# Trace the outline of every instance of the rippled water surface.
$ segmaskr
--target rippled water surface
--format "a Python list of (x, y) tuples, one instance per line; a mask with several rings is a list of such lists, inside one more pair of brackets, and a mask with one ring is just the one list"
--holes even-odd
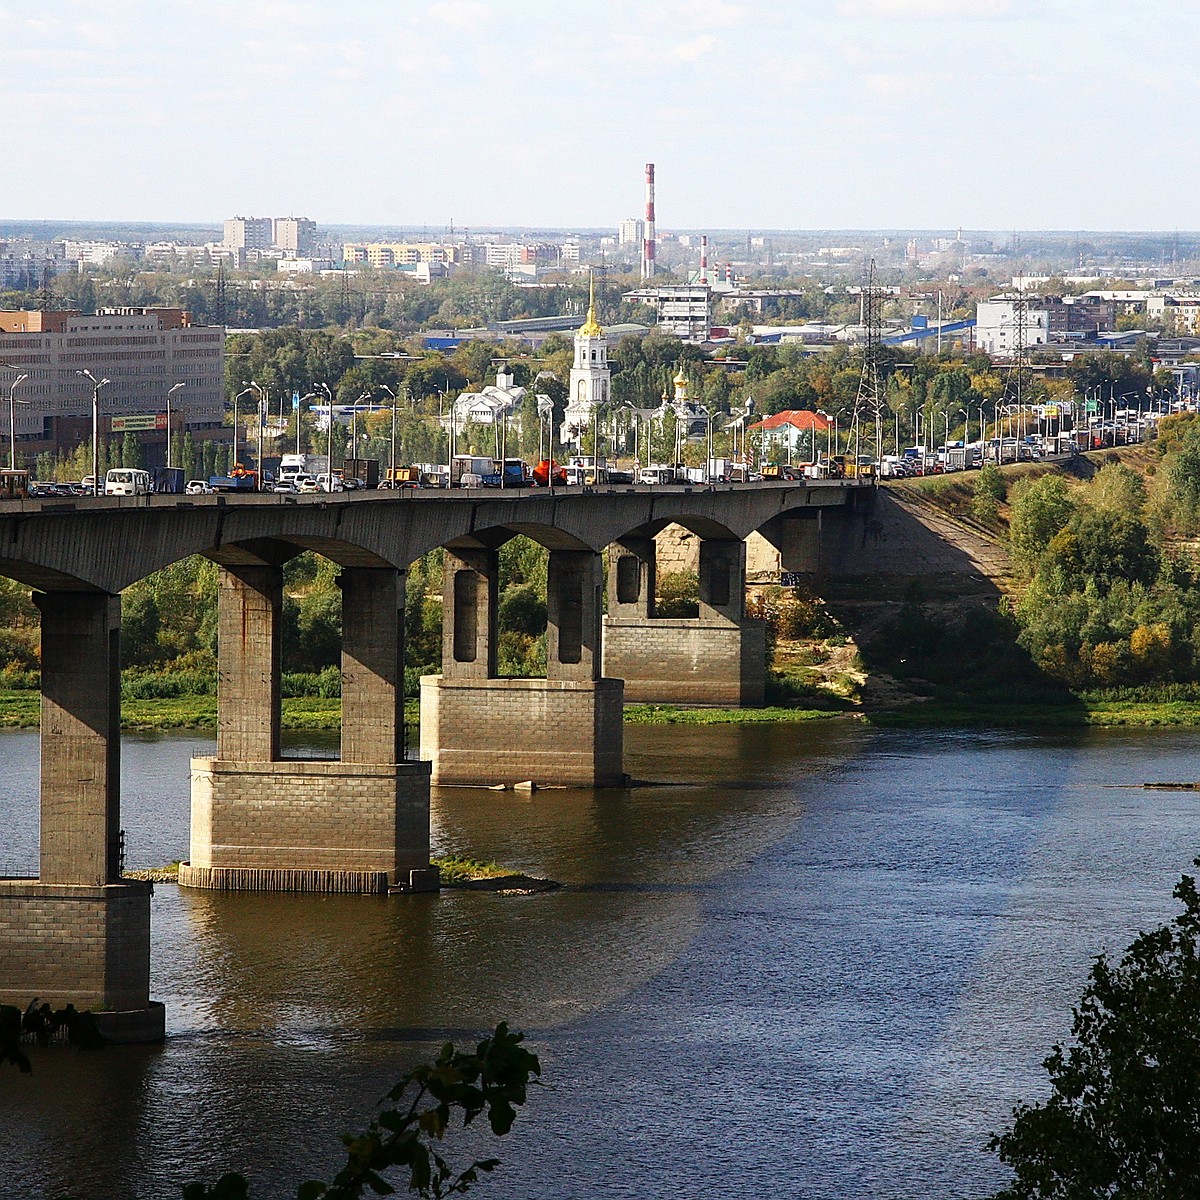
[[(505, 1165), (478, 1193), (499, 1200), (608, 1197), (981, 1197), (1003, 1178), (981, 1147), (1015, 1102), (1038, 1092), (1043, 1054), (1066, 1029), (1092, 956), (1170, 914), (1172, 884), (1200, 850), (1199, 795), (1116, 786), (1197, 776), (1193, 733), (1095, 731), (1051, 738), (995, 733), (879, 733), (841, 724), (628, 728), (628, 770), (659, 785), (611, 792), (546, 791), (530, 797), (458, 789), (435, 796), (435, 849), (484, 857), (564, 882), (563, 890), (529, 897), (460, 892), (393, 898), (229, 895), (158, 886), (153, 903), (153, 995), (167, 1003), (169, 1038), (164, 1048), (39, 1054), (33, 1079), (0, 1074), (0, 1197), (172, 1197), (184, 1179), (241, 1168), (263, 1181), (263, 1195), (293, 1195), (296, 1180), (331, 1172), (341, 1130), (363, 1123), (395, 1076), (440, 1038), (471, 1036), (502, 1017), (527, 1030), (547, 1080), (497, 1151)], [(187, 855), (187, 760), (199, 737), (127, 738), (122, 755), (130, 866), (151, 866)], [(0, 870), (35, 870), (37, 735), (0, 734)]]

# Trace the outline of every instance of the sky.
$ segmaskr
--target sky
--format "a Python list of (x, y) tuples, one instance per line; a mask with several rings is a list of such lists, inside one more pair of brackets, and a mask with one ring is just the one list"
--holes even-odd
[(331, 224), (483, 228), (512, 225), (574, 229), (609, 227), (642, 211), (644, 163), (657, 163), (660, 229), (1200, 229), (1200, 164), (1195, 135), (1200, 114), (1200, 0), (403, 0), (0, 0), (0, 219), (216, 222), (233, 215), (303, 215)]

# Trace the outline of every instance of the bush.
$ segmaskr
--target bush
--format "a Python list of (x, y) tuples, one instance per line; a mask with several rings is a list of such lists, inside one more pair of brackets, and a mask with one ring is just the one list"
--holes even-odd
[(535, 585), (531, 583), (521, 583), (508, 588), (500, 599), (497, 616), (498, 627), (501, 633), (513, 633), (536, 637), (545, 631), (547, 622), (547, 606), (545, 598), (539, 594)]
[(689, 619), (699, 616), (699, 580), (696, 572), (685, 571), (681, 572), (666, 572), (658, 576), (655, 603), (655, 617), (671, 619)]

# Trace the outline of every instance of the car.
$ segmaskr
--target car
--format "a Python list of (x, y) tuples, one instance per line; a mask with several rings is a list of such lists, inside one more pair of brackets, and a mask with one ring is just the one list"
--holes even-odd
[(215, 490), (206, 482), (202, 480), (191, 480), (186, 483), (184, 493), (188, 495), (198, 495), (213, 494)]
[(306, 494), (320, 493), (324, 491), (323, 485), (315, 479), (310, 477), (303, 477), (298, 479), (296, 486), (297, 493)]
[(299, 490), (291, 478), (281, 480), (274, 484), (271, 490), (275, 493), (294, 494)]
[(360, 480), (353, 476), (344, 476), (340, 478), (344, 490), (358, 490), (363, 486)]

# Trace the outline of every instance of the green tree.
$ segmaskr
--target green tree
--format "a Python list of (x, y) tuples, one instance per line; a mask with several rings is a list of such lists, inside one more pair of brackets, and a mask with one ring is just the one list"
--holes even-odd
[(1094, 508), (1135, 516), (1140, 514), (1146, 502), (1146, 488), (1142, 477), (1128, 466), (1118, 462), (1105, 464), (1088, 487), (1088, 501)]
[(999, 505), (1005, 498), (1006, 490), (1003, 475), (995, 463), (988, 463), (983, 466), (975, 480), (972, 513), (976, 519), (986, 523), (995, 521), (998, 515)]
[(1027, 571), (1031, 571), (1052, 539), (1068, 522), (1075, 510), (1075, 505), (1065, 481), (1058, 475), (1047, 475), (1030, 482), (1023, 481), (1014, 488), (1010, 521), (1010, 541), (1014, 559)]
[(1073, 1019), (1072, 1045), (1056, 1045), (1043, 1064), (1050, 1078), (1051, 1096), (1043, 1103), (1016, 1107), (1011, 1129), (993, 1137), (988, 1147), (1013, 1169), (1013, 1180), (995, 1200), (1172, 1200), (1200, 1195), (1200, 1028), (1200, 898), (1194, 877), (1184, 875), (1173, 892), (1184, 908), (1169, 924), (1138, 937), (1115, 964), (1105, 953), (1097, 959)]

